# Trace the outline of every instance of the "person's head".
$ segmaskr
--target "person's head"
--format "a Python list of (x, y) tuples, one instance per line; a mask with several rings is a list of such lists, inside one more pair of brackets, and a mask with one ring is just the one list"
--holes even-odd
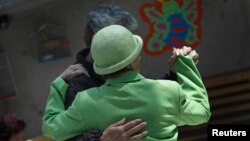
[(0, 141), (23, 141), (23, 137), (24, 131), (26, 125), (24, 121), (16, 115), (14, 114), (5, 114), (7, 115), (3, 115), (0, 119)]
[(115, 4), (111, 3), (112, 4), (102, 4), (92, 11), (91, 10), (87, 16), (87, 21), (84, 34), (84, 38), (86, 46), (89, 47), (91, 46), (92, 39), (95, 33), (99, 31), (101, 29), (107, 26), (114, 25), (121, 25), (125, 27), (131, 31), (132, 32), (133, 32), (138, 29), (138, 24), (136, 18), (119, 6)]
[(91, 46), (91, 52), (94, 62), (93, 66), (95, 71), (97, 74), (107, 76), (114, 77), (125, 71), (132, 70), (139, 70), (140, 65), (140, 55), (142, 48), (143, 41), (142, 40), (139, 36), (135, 35), (134, 35), (126, 28), (122, 26), (118, 25), (112, 25), (104, 28), (97, 32), (93, 38)]

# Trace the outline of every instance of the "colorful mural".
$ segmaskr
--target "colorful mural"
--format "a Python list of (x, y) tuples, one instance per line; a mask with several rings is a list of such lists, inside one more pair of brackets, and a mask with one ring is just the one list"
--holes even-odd
[(152, 55), (158, 55), (171, 50), (175, 47), (181, 47), (185, 45), (193, 47), (193, 48), (197, 46), (201, 38), (201, 30), (200, 26), (201, 12), (201, 0), (155, 0), (155, 3), (144, 3), (140, 8), (140, 12), (143, 18), (149, 25), (149, 33), (144, 40), (144, 50), (147, 54)]

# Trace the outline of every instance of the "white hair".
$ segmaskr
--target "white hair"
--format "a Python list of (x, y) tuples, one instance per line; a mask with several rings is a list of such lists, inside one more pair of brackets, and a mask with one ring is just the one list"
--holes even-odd
[(107, 26), (117, 24), (117, 25), (121, 25), (125, 27), (131, 31), (131, 32), (135, 31), (138, 27), (138, 24), (136, 18), (119, 6), (113, 3), (109, 4), (103, 4), (99, 5), (96, 9), (90, 12), (87, 17), (87, 25), (85, 29), (85, 41), (87, 46), (90, 46), (92, 39), (93, 34), (94, 34), (101, 29)]

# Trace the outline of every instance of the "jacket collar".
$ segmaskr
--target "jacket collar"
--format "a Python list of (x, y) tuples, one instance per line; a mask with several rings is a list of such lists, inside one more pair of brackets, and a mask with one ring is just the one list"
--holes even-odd
[(131, 82), (138, 81), (142, 79), (145, 79), (145, 77), (144, 77), (139, 73), (136, 71), (128, 71), (123, 73), (119, 76), (114, 78), (108, 79), (106, 80), (105, 85), (108, 85), (118, 83), (126, 83)]
[(103, 83), (104, 82), (102, 78), (94, 72), (93, 65), (93, 63), (88, 61), (87, 60), (86, 58), (90, 50), (90, 48), (85, 48), (87, 49), (83, 49), (77, 53), (76, 59), (76, 63), (78, 63), (82, 64), (83, 67), (88, 71), (89, 75), (95, 79), (95, 80), (101, 82), (99, 83)]

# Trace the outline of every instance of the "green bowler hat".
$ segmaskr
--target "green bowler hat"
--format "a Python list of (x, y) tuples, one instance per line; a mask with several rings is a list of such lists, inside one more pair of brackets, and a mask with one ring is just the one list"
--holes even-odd
[(139, 55), (142, 49), (143, 42), (140, 36), (134, 35), (126, 28), (122, 26), (118, 25), (112, 25), (104, 28), (98, 31), (93, 38), (91, 46), (91, 52), (94, 62), (93, 66), (96, 73), (101, 75), (110, 74), (120, 70), (124, 68), (133, 62)]

